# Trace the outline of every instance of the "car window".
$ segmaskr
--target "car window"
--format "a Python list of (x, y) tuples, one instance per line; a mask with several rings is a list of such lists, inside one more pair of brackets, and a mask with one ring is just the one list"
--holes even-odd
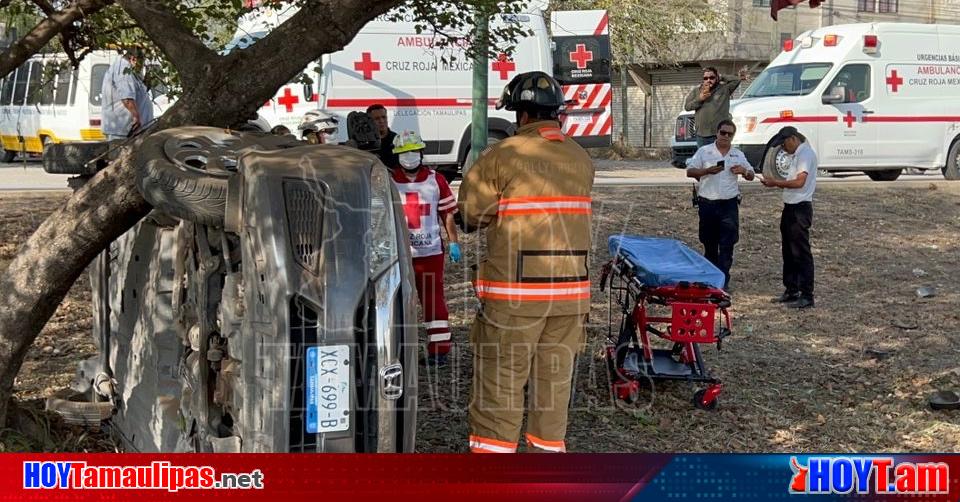
[(3, 81), (2, 93), (0, 93), (0, 105), (9, 105), (11, 101), (13, 94), (14, 86), (16, 78), (16, 69), (8, 75)]
[(832, 63), (800, 63), (769, 67), (764, 70), (750, 86), (742, 97), (758, 97), (804, 95), (811, 93), (820, 83), (832, 67)]
[(63, 65), (56, 77), (56, 82), (54, 102), (55, 105), (67, 105), (69, 98), (70, 92), (71, 74), (76, 71), (69, 65)]
[(60, 62), (52, 61), (43, 65), (42, 78), (40, 90), (40, 96), (39, 100), (41, 105), (52, 105), (54, 100), (54, 89), (56, 82), (56, 76), (55, 72)]
[(37, 61), (30, 62), (30, 73), (27, 91), (27, 104), (31, 105), (39, 103), (40, 93), (40, 86), (43, 76), (43, 64)]
[(109, 67), (107, 64), (95, 64), (91, 69), (91, 77), (89, 91), (89, 104), (96, 106), (100, 106), (102, 101), (102, 96), (101, 94), (104, 77)]
[(13, 104), (16, 105), (21, 105), (23, 104), (27, 89), (27, 83), (29, 75), (29, 64), (25, 64), (20, 66), (17, 72), (14, 89)]
[(827, 88), (824, 94), (830, 94), (838, 91), (844, 98), (842, 103), (858, 103), (867, 100), (871, 96), (870, 83), (870, 66), (867, 64), (849, 64), (841, 69)]

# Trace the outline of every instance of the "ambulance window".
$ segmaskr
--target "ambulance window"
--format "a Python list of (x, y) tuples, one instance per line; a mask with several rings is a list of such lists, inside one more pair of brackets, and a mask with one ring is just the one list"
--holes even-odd
[(809, 94), (817, 87), (832, 67), (831, 63), (803, 63), (799, 64), (791, 64), (767, 68), (761, 74), (750, 86), (742, 97), (792, 96)]
[(23, 104), (27, 89), (27, 82), (29, 74), (29, 65), (25, 64), (18, 68), (18, 70), (15, 81), (13, 100), (13, 105), (21, 105)]
[(31, 67), (27, 93), (27, 104), (30, 105), (37, 104), (40, 96), (40, 86), (43, 75), (43, 65), (39, 62), (34, 61), (30, 63), (30, 67)]
[(56, 76), (53, 72), (57, 67), (58, 63), (54, 61), (44, 65), (44, 70), (42, 74), (42, 78), (40, 94), (40, 105), (52, 105), (54, 96), (54, 88), (56, 81)]
[(10, 104), (13, 93), (16, 76), (16, 70), (12, 72), (3, 80), (2, 94), (0, 94), (0, 105), (8, 105)]
[(102, 99), (101, 92), (104, 78), (109, 65), (103, 64), (95, 64), (91, 69), (91, 78), (89, 92), (89, 104), (100, 107)]
[(71, 74), (73, 70), (70, 65), (64, 65), (60, 70), (57, 76), (54, 103), (56, 105), (66, 105), (69, 100), (70, 90)]
[(79, 72), (77, 68), (72, 71), (72, 79), (70, 99), (70, 105), (73, 106), (76, 101), (76, 97), (78, 86), (78, 74)]
[(825, 91), (828, 94), (836, 90), (842, 90), (844, 97), (843, 103), (860, 103), (870, 98), (870, 66), (866, 64), (850, 64), (842, 68)]

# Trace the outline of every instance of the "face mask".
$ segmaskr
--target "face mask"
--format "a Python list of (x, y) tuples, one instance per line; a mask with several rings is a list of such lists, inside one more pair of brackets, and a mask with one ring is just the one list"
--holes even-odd
[(419, 168), (421, 160), (419, 152), (405, 152), (400, 154), (399, 155), (399, 162), (402, 167), (407, 170), (414, 170)]

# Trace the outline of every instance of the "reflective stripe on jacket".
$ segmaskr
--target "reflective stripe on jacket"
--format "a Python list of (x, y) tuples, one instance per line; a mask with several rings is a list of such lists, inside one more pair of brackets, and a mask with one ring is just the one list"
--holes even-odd
[(508, 309), (520, 316), (569, 315), (588, 313), (590, 305), (590, 281), (588, 269), (590, 244), (591, 200), (594, 172), (592, 161), (582, 147), (561, 133), (557, 121), (539, 121), (522, 126), (515, 135), (484, 150), (466, 176), (458, 193), (459, 205), (465, 224), (469, 227), (486, 228), (487, 246), (486, 260), (479, 264), (475, 285), (477, 295), (485, 304), (497, 309)]

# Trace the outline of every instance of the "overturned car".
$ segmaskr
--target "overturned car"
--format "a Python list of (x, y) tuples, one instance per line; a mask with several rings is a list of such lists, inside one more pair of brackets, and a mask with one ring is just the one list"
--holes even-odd
[(344, 146), (308, 145), (290, 138), (204, 127), (185, 127), (161, 131), (145, 139), (135, 155), (139, 188), (154, 211), (114, 243), (93, 266), (95, 333), (101, 355), (82, 364), (73, 388), (112, 408), (111, 425), (131, 451), (291, 452), (413, 452), (415, 438), (418, 324), (409, 250), (401, 206), (387, 170), (374, 155)]

